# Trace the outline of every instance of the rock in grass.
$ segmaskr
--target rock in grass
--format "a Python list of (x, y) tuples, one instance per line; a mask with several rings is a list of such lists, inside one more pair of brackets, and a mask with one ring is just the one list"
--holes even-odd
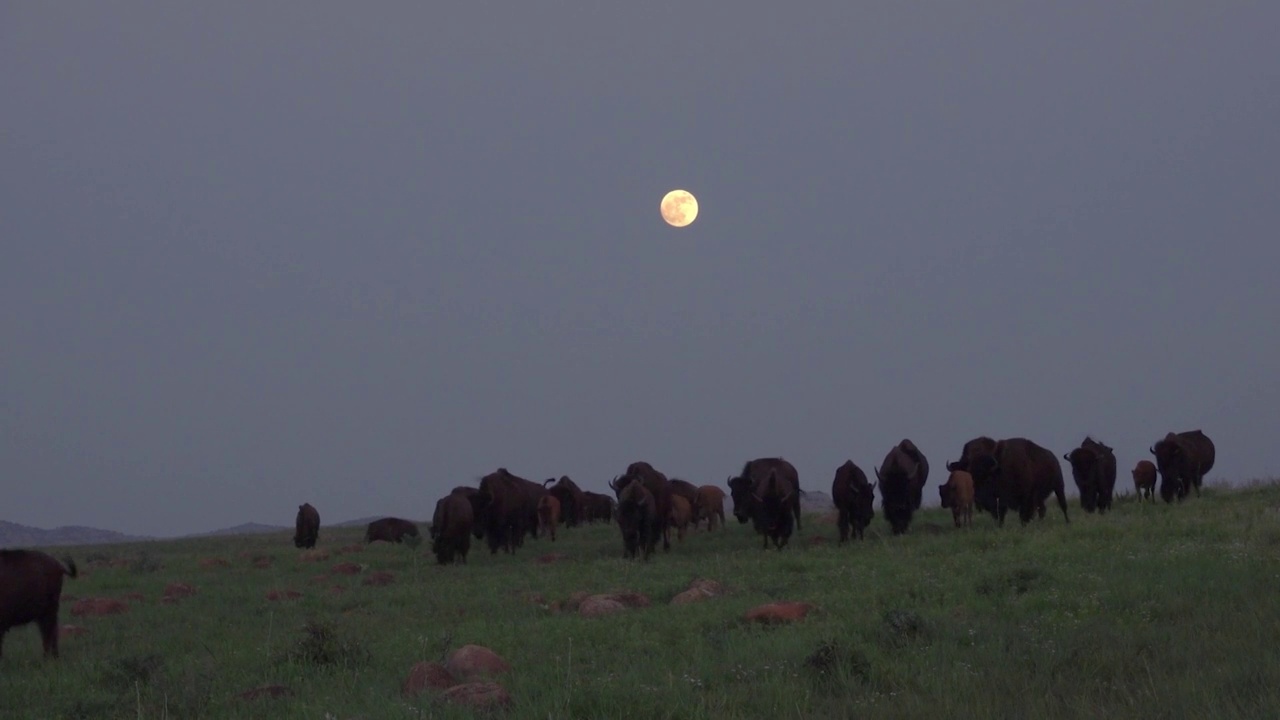
[(472, 681), (507, 672), (512, 668), (504, 659), (488, 648), (476, 645), (465, 645), (452, 653), (446, 661), (445, 668), (452, 677), (464, 682)]

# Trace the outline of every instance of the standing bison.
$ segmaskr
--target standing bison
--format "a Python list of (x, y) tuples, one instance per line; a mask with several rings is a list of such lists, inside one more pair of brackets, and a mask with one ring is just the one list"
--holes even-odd
[(430, 533), (432, 541), (432, 551), (441, 565), (457, 562), (465, 564), (470, 545), (474, 519), (473, 507), (468, 494), (455, 491), (438, 500), (434, 511)]
[(756, 531), (761, 535), (763, 540), (762, 549), (767, 549), (771, 539), (776, 549), (780, 550), (788, 544), (794, 525), (794, 498), (799, 490), (791, 479), (780, 475), (777, 468), (771, 468), (766, 476), (757, 480), (750, 492), (753, 524)]
[(755, 507), (758, 500), (756, 489), (772, 472), (780, 481), (795, 489), (788, 500), (794, 520), (794, 526), (797, 531), (801, 529), (801, 513), (800, 498), (802, 494), (796, 469), (791, 463), (781, 458), (757, 458), (747, 462), (738, 476), (729, 478), (727, 482), (733, 504), (733, 513), (740, 523), (745, 523), (756, 516)]
[(874, 517), (874, 501), (876, 484), (869, 483), (864, 471), (849, 459), (836, 469), (832, 487), (832, 500), (838, 512), (839, 541), (843, 543), (847, 541), (851, 531), (860, 541), (864, 536), (864, 531)]
[(309, 503), (300, 504), (296, 517), (296, 529), (294, 539), (295, 547), (309, 549), (314, 547), (317, 541), (320, 522), (318, 511)]
[(419, 537), (419, 531), (416, 524), (408, 520), (392, 517), (386, 517), (369, 523), (364, 538), (366, 543), (381, 541), (401, 544), (406, 536)]
[(694, 515), (693, 520), (695, 527), (704, 519), (708, 522), (707, 528), (710, 532), (718, 526), (723, 528), (725, 517), (723, 508), (725, 493), (721, 488), (713, 485), (705, 485), (698, 488), (697, 496), (693, 507)]
[(974, 486), (971, 474), (962, 470), (952, 470), (946, 482), (939, 489), (941, 506), (952, 510), (954, 524), (958, 528), (963, 527), (971, 527), (974, 502)]
[(0, 550), (0, 655), (2, 650), (4, 636), (9, 629), (33, 622), (37, 624), (41, 636), (45, 656), (58, 658), (58, 615), (64, 574), (75, 579), (78, 573), (75, 563), (68, 556), (65, 566), (52, 556), (40, 551), (15, 549), (11, 550)]
[(510, 473), (504, 466), (481, 478), (478, 491), (474, 498), (476, 537), (485, 537), (492, 555), (500, 549), (511, 555), (522, 544), (525, 533), (536, 532), (538, 495), (533, 488), (545, 494), (542, 486)]
[(587, 521), (591, 523), (601, 521), (608, 524), (614, 519), (616, 501), (607, 495), (588, 491), (584, 491), (584, 499), (587, 509)]
[(560, 506), (560, 517), (566, 527), (574, 527), (587, 521), (588, 510), (586, 504), (585, 494), (578, 485), (567, 476), (561, 476), (558, 481), (553, 478), (544, 481), (543, 486), (547, 488), (548, 493), (558, 501)]
[(1156, 466), (1161, 479), (1159, 491), (1162, 498), (1166, 503), (1172, 502), (1175, 496), (1180, 501), (1186, 498), (1192, 488), (1199, 496), (1204, 477), (1213, 467), (1216, 457), (1215, 444), (1199, 429), (1178, 433), (1168, 433), (1166, 437), (1151, 447), (1150, 451), (1156, 458)]
[(633, 559), (640, 555), (644, 561), (648, 561), (654, 550), (658, 538), (666, 521), (666, 516), (658, 514), (656, 500), (644, 482), (636, 481), (627, 483), (618, 489), (617, 519), (624, 545), (624, 558)]
[(610, 486), (614, 491), (621, 507), (623, 491), (630, 485), (636, 482), (643, 484), (653, 498), (655, 512), (647, 517), (652, 526), (652, 531), (662, 538), (663, 550), (668, 552), (670, 548), (666, 522), (671, 506), (671, 491), (670, 484), (666, 476), (655, 469), (648, 462), (638, 461), (630, 464), (624, 474), (610, 482)]
[(967, 461), (968, 468), (956, 468), (960, 462), (951, 465), (956, 469), (966, 469), (973, 477), (976, 500), (980, 488), (989, 487), (995, 489), (998, 525), (1003, 526), (1004, 517), (1009, 510), (1016, 510), (1024, 526), (1039, 512), (1043, 515), (1044, 502), (1051, 495), (1055, 495), (1066, 522), (1069, 522), (1062, 469), (1057, 457), (1054, 453), (1025, 438), (1012, 438), (998, 441), (990, 451), (978, 450)]
[(1087, 513), (1092, 513), (1096, 510), (1100, 513), (1104, 513), (1111, 508), (1117, 469), (1116, 460), (1112, 448), (1087, 436), (1079, 447), (1064, 455), (1064, 459), (1071, 465), (1073, 478), (1080, 493), (1081, 506)]
[(1157, 469), (1154, 463), (1148, 460), (1140, 460), (1131, 472), (1137, 497), (1140, 502), (1144, 500), (1153, 501), (1157, 475)]
[(926, 457), (910, 439), (904, 439), (896, 446), (918, 466), (915, 483), (913, 481), (911, 492), (913, 510), (920, 510), (923, 498), (923, 490), (927, 482), (930, 468)]
[(692, 520), (693, 511), (690, 502), (682, 495), (673, 494), (671, 501), (671, 507), (668, 518), (668, 527), (676, 529), (678, 540), (682, 541), (686, 531)]
[(690, 523), (693, 519), (693, 509), (696, 505), (698, 501), (698, 487), (687, 481), (677, 478), (670, 478), (668, 486), (673, 502), (675, 497), (683, 497), (690, 507)]
[(919, 496), (928, 472), (928, 465), (921, 462), (922, 456), (916, 451), (911, 453), (903, 447), (911, 442), (906, 439), (890, 450), (879, 468), (875, 469), (881, 494), (882, 509), (894, 535), (899, 535), (906, 532), (911, 522), (914, 511), (921, 502)]

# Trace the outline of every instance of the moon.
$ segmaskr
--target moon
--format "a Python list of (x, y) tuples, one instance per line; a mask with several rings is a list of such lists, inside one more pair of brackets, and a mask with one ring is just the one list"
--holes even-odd
[(660, 212), (665, 222), (674, 227), (684, 227), (692, 223), (698, 215), (698, 204), (696, 198), (688, 191), (681, 189), (675, 189), (665, 194), (660, 204)]

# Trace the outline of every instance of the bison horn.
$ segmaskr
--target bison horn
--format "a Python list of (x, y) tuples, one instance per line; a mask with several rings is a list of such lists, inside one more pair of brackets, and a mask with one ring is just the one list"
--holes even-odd
[(1154, 447), (1155, 446), (1151, 446), (1150, 448), (1149, 446), (1149, 452), (1154, 455), (1155, 454)]
[(1066, 453), (1065, 455), (1064, 453), (1063, 459), (1069, 462), (1070, 462), (1070, 453)]

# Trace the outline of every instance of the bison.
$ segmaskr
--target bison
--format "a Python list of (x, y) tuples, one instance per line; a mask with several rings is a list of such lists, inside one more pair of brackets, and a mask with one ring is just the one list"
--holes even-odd
[(776, 549), (780, 550), (787, 545), (793, 530), (794, 498), (797, 493), (797, 488), (789, 478), (780, 475), (777, 468), (771, 468), (766, 477), (759, 479), (751, 492), (754, 527), (763, 537), (762, 549), (767, 549), (771, 539)]
[(1186, 498), (1193, 488), (1199, 497), (1204, 476), (1212, 469), (1216, 458), (1216, 449), (1213, 442), (1200, 429), (1175, 434), (1171, 432), (1149, 449), (1156, 459), (1155, 463), (1161, 479), (1159, 491), (1162, 498), (1166, 503), (1172, 502), (1175, 496), (1180, 501)]
[(907, 531), (918, 503), (917, 496), (923, 486), (922, 478), (928, 471), (927, 465), (921, 463), (918, 451), (914, 454), (904, 449), (903, 445), (910, 441), (903, 441), (890, 450), (879, 468), (875, 469), (881, 493), (881, 501), (882, 509), (894, 535), (900, 535)]
[(1069, 524), (1062, 469), (1057, 457), (1054, 453), (1025, 438), (1011, 438), (998, 441), (990, 452), (979, 452), (969, 458), (967, 470), (974, 480), (976, 502), (981, 487), (987, 486), (995, 488), (998, 525), (1003, 526), (1004, 517), (1010, 509), (1016, 510), (1024, 526), (1038, 513), (1043, 518), (1044, 501), (1052, 494), (1056, 496), (1065, 521)]
[(578, 485), (567, 476), (561, 476), (558, 481), (553, 478), (544, 481), (543, 485), (552, 496), (560, 503), (560, 515), (566, 527), (575, 527), (587, 521), (588, 510), (586, 504), (585, 494)]
[(675, 478), (671, 478), (668, 485), (672, 498), (679, 496), (683, 497), (690, 507), (690, 522), (692, 522), (693, 516), (693, 508), (696, 506), (698, 498), (698, 487), (689, 482), (682, 479)]
[(683, 495), (673, 494), (671, 501), (671, 507), (668, 517), (668, 526), (677, 530), (677, 540), (682, 541), (686, 531), (692, 520), (693, 509), (690, 503)]
[(963, 446), (960, 459), (953, 463), (947, 463), (946, 468), (950, 471), (961, 470), (970, 472), (974, 482), (974, 499), (975, 505), (978, 509), (989, 513), (994, 517), (999, 518), (999, 505), (998, 496), (993, 479), (985, 475), (981, 477), (973, 473), (970, 466), (975, 458), (986, 457), (994, 453), (997, 443), (995, 439), (985, 436), (980, 436), (969, 441)]
[(969, 472), (962, 470), (952, 470), (946, 482), (939, 489), (941, 507), (952, 509), (954, 525), (958, 528), (964, 526), (971, 527), (974, 502), (974, 485), (972, 476)]
[(694, 516), (693, 520), (695, 527), (705, 518), (708, 524), (708, 532), (718, 526), (723, 528), (725, 517), (723, 508), (725, 493), (721, 488), (713, 485), (706, 485), (699, 487), (693, 508)]
[(910, 439), (902, 439), (897, 447), (917, 464), (919, 469), (915, 481), (912, 485), (912, 510), (920, 510), (923, 498), (923, 489), (927, 482), (929, 474), (929, 464), (926, 457)]
[(616, 501), (607, 495), (588, 491), (584, 491), (584, 499), (587, 509), (587, 521), (592, 523), (599, 521), (610, 523), (614, 518)]
[(478, 491), (474, 499), (475, 523), (481, 527), (475, 531), (476, 537), (484, 536), (493, 555), (500, 549), (509, 554), (514, 553), (517, 547), (522, 546), (525, 533), (536, 532), (538, 498), (533, 489), (546, 493), (542, 486), (510, 473), (504, 466), (481, 478)]
[(755, 517), (756, 488), (772, 472), (776, 474), (780, 481), (789, 484), (794, 490), (789, 500), (797, 532), (802, 528), (800, 498), (803, 493), (800, 489), (797, 471), (791, 463), (781, 458), (757, 458), (747, 462), (738, 476), (729, 478), (727, 482), (733, 504), (733, 513), (740, 523), (745, 523)]
[(556, 541), (556, 526), (560, 522), (561, 512), (561, 503), (553, 494), (546, 494), (538, 502), (537, 513), (540, 531), (548, 534), (552, 541)]
[(1079, 490), (1081, 505), (1086, 512), (1092, 513), (1096, 510), (1100, 513), (1104, 513), (1111, 508), (1116, 477), (1116, 462), (1113, 449), (1086, 436), (1081, 446), (1062, 456), (1071, 466), (1074, 480)]
[(294, 542), (296, 548), (314, 548), (317, 541), (320, 522), (318, 512), (310, 503), (305, 503), (299, 506), (295, 521), (296, 527)]
[(1131, 472), (1138, 500), (1154, 500), (1154, 492), (1156, 484), (1157, 470), (1155, 464), (1148, 460), (1140, 460)]
[(638, 461), (630, 464), (624, 474), (610, 482), (610, 487), (614, 490), (620, 505), (622, 501), (622, 491), (633, 482), (642, 482), (652, 496), (655, 505), (654, 512), (648, 519), (653, 525), (653, 531), (662, 538), (663, 550), (669, 552), (670, 546), (666, 523), (670, 510), (671, 487), (666, 475), (654, 469), (648, 462)]
[(386, 517), (381, 519), (373, 521), (368, 524), (364, 539), (367, 544), (378, 541), (401, 543), (406, 536), (419, 537), (419, 530), (415, 523), (408, 520), (392, 517)]
[(624, 545), (624, 558), (633, 559), (640, 555), (644, 561), (648, 561), (653, 552), (662, 527), (665, 523), (665, 516), (657, 515), (657, 501), (644, 482), (636, 481), (627, 483), (618, 489), (617, 519)]
[(78, 574), (76, 565), (70, 557), (65, 558), (65, 566), (51, 555), (35, 550), (0, 550), (0, 656), (2, 652), (4, 635), (12, 628), (35, 622), (40, 632), (45, 656), (57, 659), (59, 655), (58, 644), (59, 636), (58, 615), (64, 575), (75, 579)]
[(876, 484), (869, 483), (864, 471), (849, 459), (836, 469), (832, 487), (832, 500), (838, 512), (839, 541), (843, 543), (847, 541), (851, 531), (860, 541), (864, 536), (864, 531), (874, 517), (874, 501)]
[(471, 541), (474, 519), (473, 507), (469, 495), (456, 490), (437, 501), (433, 516), (430, 534), (432, 541), (432, 551), (441, 565), (457, 562), (465, 564)]

